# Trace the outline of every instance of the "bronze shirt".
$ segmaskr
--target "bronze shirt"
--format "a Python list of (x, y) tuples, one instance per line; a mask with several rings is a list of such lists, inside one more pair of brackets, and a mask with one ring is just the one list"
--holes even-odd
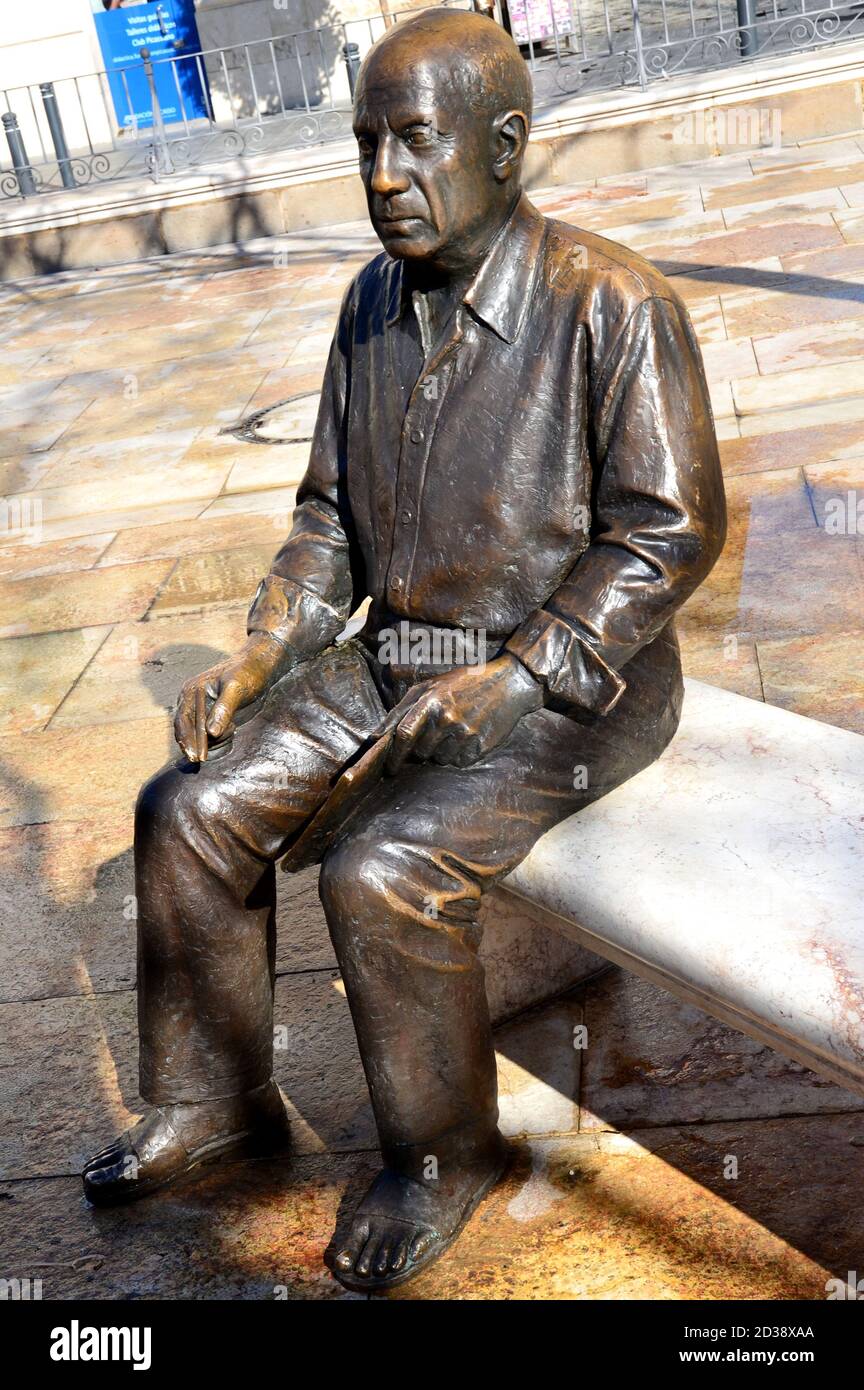
[(248, 630), (274, 632), (303, 659), (327, 646), (365, 596), (372, 595), (371, 625), (410, 621), (477, 630), (499, 637), (557, 699), (600, 714), (610, 710), (626, 687), (626, 662), (656, 637), (714, 564), (725, 538), (725, 501), (713, 421), (700, 353), (685, 309), (667, 280), (645, 260), (611, 241), (540, 215), (524, 195), (491, 247), (437, 344), (431, 347), (400, 262), (383, 253), (364, 266), (345, 294), (326, 372), (314, 439), (291, 530), (253, 604)]

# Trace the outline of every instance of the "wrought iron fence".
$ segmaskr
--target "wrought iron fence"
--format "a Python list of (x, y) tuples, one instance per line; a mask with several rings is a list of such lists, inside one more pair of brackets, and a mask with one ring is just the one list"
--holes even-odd
[[(0, 91), (9, 158), (0, 158), (0, 196), (15, 197), (143, 174), (156, 179), (213, 162), (341, 138), (350, 132), (353, 82), (363, 56), (389, 23), (382, 15), (339, 25), (326, 25), (238, 45), (155, 59), (143, 48), (139, 64)], [(443, 0), (452, 7), (471, 8), (471, 0)]]
[(864, 33), (864, 5), (821, 0), (640, 0), (543, 0), (548, 19), (537, 23), (537, 7), (528, 0), (510, 0), (510, 27), (532, 68), (539, 101), (556, 94), (639, 86), (686, 72), (701, 72), (766, 57), (807, 51), (827, 43), (855, 40)]
[[(309, 29), (238, 45), (154, 59), (142, 48), (140, 63), (108, 73), (104, 71), (0, 91), (8, 156), (0, 160), (0, 195), (12, 198), (142, 174), (157, 180), (216, 162), (342, 138), (349, 133), (354, 80), (362, 58), (388, 24), (400, 22), (400, 13)], [(685, 71), (695, 72), (857, 38), (864, 28), (864, 5), (820, 0), (508, 0), (477, 0), (511, 31), (531, 68), (538, 110), (567, 94), (646, 85)], [(456, 8), (473, 8), (472, 0), (443, 0)]]

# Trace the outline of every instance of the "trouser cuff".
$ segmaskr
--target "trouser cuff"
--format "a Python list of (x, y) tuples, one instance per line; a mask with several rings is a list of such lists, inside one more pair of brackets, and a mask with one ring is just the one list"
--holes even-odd
[(438, 1134), (425, 1139), (406, 1142), (382, 1141), (382, 1156), (387, 1167), (406, 1176), (421, 1178), (428, 1177), (428, 1169), (433, 1160), (439, 1167), (454, 1164), (460, 1166), (479, 1160), (485, 1161), (502, 1143), (498, 1125), (498, 1109), (496, 1104), (491, 1110)]
[(272, 1067), (260, 1067), (255, 1070), (216, 1077), (167, 1078), (150, 1074), (142, 1067), (139, 1088), (141, 1097), (150, 1105), (195, 1104), (236, 1098), (266, 1085), (272, 1078)]

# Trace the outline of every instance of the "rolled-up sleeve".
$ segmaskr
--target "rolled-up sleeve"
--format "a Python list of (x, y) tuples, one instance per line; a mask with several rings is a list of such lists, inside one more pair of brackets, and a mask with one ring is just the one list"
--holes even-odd
[(272, 562), (270, 573), (261, 581), (248, 616), (248, 633), (268, 633), (286, 646), (296, 661), (308, 659), (327, 647), (344, 626), (354, 607), (364, 597), (361, 566), (354, 537), (346, 488), (346, 421), (350, 383), (350, 350), (353, 284), (346, 292), (329, 355), (307, 471), (299, 487), (291, 532)]
[(699, 350), (685, 311), (675, 300), (653, 295), (633, 308), (595, 377), (589, 405), (589, 428), (593, 437), (593, 472), (590, 542), (567, 578), (543, 605), (522, 623), (506, 645), (554, 696), (600, 715), (609, 712), (626, 689), (626, 664), (640, 648), (653, 639), (709, 572), (723, 548), (726, 526), (725, 499), (714, 426)]

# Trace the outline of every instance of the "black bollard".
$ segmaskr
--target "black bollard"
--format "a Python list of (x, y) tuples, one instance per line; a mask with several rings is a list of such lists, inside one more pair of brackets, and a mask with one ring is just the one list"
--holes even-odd
[(740, 46), (741, 57), (748, 57), (754, 55), (758, 47), (757, 31), (755, 27), (756, 14), (754, 0), (737, 0), (737, 15), (739, 28)]
[(150, 52), (147, 48), (141, 48), (140, 53), (151, 96), (154, 134), (153, 150), (154, 164), (153, 172), (157, 180), (161, 173), (174, 174), (174, 169), (162, 115)]
[(357, 76), (361, 65), (359, 45), (355, 43), (346, 43), (343, 47), (342, 52), (346, 64), (350, 93), (353, 101)]
[(32, 196), (37, 192), (33, 170), (29, 161), (15, 114), (9, 111), (2, 114), (2, 118), (14, 170), (22, 197)]
[(40, 92), (63, 185), (67, 188), (73, 188), (77, 186), (73, 171), (53, 82), (40, 83)]

